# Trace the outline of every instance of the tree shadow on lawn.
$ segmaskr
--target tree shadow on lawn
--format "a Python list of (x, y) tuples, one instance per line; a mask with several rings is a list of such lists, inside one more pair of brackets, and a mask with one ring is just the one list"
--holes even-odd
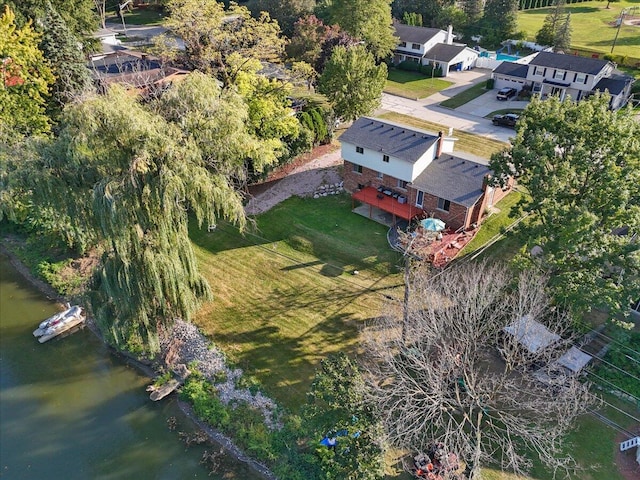
[[(377, 315), (380, 307), (376, 302), (362, 300), (362, 304), (358, 304), (365, 289), (342, 290), (337, 286), (329, 291), (318, 291), (312, 284), (303, 289), (292, 287), (278, 287), (265, 298), (246, 298), (242, 306), (223, 309), (208, 316), (205, 332), (210, 335), (213, 339), (246, 374), (256, 376), (265, 387), (266, 392), (292, 409), (303, 403), (319, 362), (329, 354), (343, 351), (352, 354), (358, 351), (359, 329), (363, 322)], [(225, 319), (219, 321), (213, 317)]]

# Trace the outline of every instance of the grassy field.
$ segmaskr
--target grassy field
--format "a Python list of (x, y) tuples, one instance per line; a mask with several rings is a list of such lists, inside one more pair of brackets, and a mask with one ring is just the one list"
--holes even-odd
[(220, 224), (216, 232), (208, 233), (193, 229), (191, 233), (196, 246), (200, 269), (212, 285), (215, 300), (201, 310), (195, 323), (225, 351), (231, 361), (259, 380), (267, 392), (288, 408), (294, 411), (305, 401), (305, 395), (320, 360), (330, 353), (342, 351), (352, 354), (357, 352), (358, 329), (364, 321), (378, 315), (385, 295), (402, 296), (397, 291), (402, 277), (394, 273), (400, 260), (399, 254), (389, 248), (386, 238), (387, 228), (351, 212), (351, 199), (346, 195), (315, 199), (292, 198), (257, 218), (257, 233), (243, 236), (232, 226)]
[[(464, 151), (478, 156), (482, 158), (489, 158), (491, 154), (499, 152), (509, 145), (506, 143), (462, 131), (458, 130), (453, 133), (458, 140), (455, 147), (456, 151)], [(449, 127), (444, 125), (419, 119), (406, 115), (393, 112), (389, 112), (379, 116), (381, 118), (431, 132), (447, 131)]]
[[(610, 8), (606, 9), (607, 1), (601, 1), (571, 4), (566, 6), (567, 10), (571, 12), (571, 25), (572, 29), (571, 44), (572, 49), (582, 50), (602, 53), (610, 53), (617, 30), (618, 30), (614, 23), (619, 16), (622, 9), (640, 5), (637, 0), (623, 0), (616, 3), (611, 3)], [(623, 25), (620, 30), (614, 51), (615, 54), (633, 57), (640, 59), (640, 26)], [(536, 33), (541, 27), (550, 8), (532, 10), (520, 11), (518, 15), (518, 29), (526, 32), (527, 40), (534, 41)], [(636, 18), (640, 21), (640, 7), (636, 14)]]
[(487, 92), (486, 88), (486, 82), (481, 82), (440, 103), (441, 106), (453, 109), (457, 108), (463, 105)]
[(420, 73), (394, 69), (390, 69), (388, 73), (388, 78), (385, 86), (384, 91), (388, 93), (408, 98), (417, 99), (424, 98), (429, 96), (452, 85), (452, 82), (436, 78), (427, 77)]

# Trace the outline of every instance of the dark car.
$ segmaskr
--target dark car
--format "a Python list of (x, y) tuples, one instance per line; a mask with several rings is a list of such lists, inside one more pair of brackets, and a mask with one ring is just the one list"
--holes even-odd
[(508, 113), (503, 115), (495, 115), (492, 120), (494, 125), (504, 126), (514, 128), (519, 118), (519, 115), (512, 113)]
[(497, 99), (500, 100), (507, 100), (512, 97), (513, 97), (517, 94), (517, 90), (514, 88), (509, 87), (505, 87), (500, 89), (497, 93)]

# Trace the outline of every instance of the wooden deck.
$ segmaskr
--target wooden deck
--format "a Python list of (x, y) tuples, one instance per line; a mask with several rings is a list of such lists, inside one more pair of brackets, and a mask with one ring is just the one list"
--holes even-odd
[(424, 214), (423, 210), (415, 206), (408, 203), (401, 203), (390, 195), (386, 195), (380, 192), (375, 188), (371, 187), (366, 187), (352, 195), (352, 199), (366, 204), (370, 206), (370, 213), (369, 217), (371, 218), (373, 211), (373, 207), (380, 209), (402, 219), (409, 220), (413, 218)]

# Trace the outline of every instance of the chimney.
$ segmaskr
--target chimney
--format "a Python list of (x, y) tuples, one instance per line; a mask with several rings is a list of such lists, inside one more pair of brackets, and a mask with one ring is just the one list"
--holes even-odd
[(440, 131), (438, 133), (438, 139), (437, 143), (436, 152), (435, 158), (438, 159), (442, 152), (443, 137), (443, 133), (444, 132)]
[(453, 36), (452, 25), (448, 25), (447, 33), (446, 38), (446, 44), (451, 45), (453, 42)]

